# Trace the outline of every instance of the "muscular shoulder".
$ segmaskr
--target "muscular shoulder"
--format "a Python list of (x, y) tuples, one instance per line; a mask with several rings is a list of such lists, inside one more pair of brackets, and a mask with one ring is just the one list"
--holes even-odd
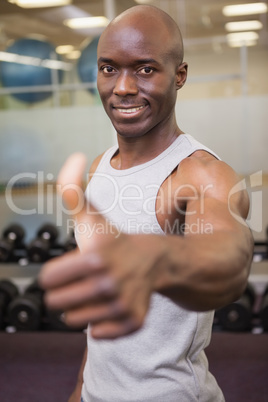
[(211, 183), (215, 185), (217, 184), (217, 188), (221, 185), (225, 186), (229, 183), (233, 183), (237, 182), (238, 176), (231, 167), (224, 162), (217, 159), (212, 155), (205, 151), (196, 151), (191, 155), (183, 160), (182, 160), (177, 169), (176, 174), (176, 180), (183, 183), (187, 183), (195, 185), (198, 184), (206, 185)]
[(213, 198), (226, 203), (231, 201), (235, 208), (239, 209), (243, 216), (247, 217), (249, 205), (248, 194), (242, 187), (241, 179), (235, 171), (226, 163), (217, 159), (212, 155), (205, 151), (200, 150), (195, 152), (190, 156), (184, 159), (180, 164), (177, 169), (175, 177), (178, 186), (184, 186), (190, 190), (194, 189), (196, 193), (203, 196), (205, 191), (206, 197)]

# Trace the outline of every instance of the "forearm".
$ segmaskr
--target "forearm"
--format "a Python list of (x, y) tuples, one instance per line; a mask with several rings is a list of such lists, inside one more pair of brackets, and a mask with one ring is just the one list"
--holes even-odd
[(206, 235), (197, 235), (181, 237), (175, 236), (166, 236), (161, 239), (162, 245), (157, 247), (161, 252), (161, 257), (158, 256), (155, 268), (154, 283), (154, 290), (169, 297), (187, 309), (202, 311), (214, 309), (227, 304), (239, 298), (246, 285), (248, 275), (251, 262), (253, 245), (252, 239), (249, 232), (246, 228), (243, 233), (238, 235), (236, 232), (224, 231)]

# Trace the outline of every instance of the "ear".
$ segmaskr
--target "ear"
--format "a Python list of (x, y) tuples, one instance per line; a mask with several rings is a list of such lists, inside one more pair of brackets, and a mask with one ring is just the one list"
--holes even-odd
[(185, 62), (179, 65), (176, 72), (176, 89), (179, 90), (185, 83), (187, 78), (188, 64)]

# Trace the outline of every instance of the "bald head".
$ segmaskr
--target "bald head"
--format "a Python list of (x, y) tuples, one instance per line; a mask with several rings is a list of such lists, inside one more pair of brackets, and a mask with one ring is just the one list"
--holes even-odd
[(148, 5), (139, 5), (128, 9), (115, 18), (107, 27), (101, 35), (100, 42), (103, 42), (109, 35), (117, 30), (124, 30), (124, 27), (129, 29), (127, 34), (132, 26), (136, 33), (138, 31), (136, 30), (147, 31), (147, 35), (154, 35), (158, 40), (160, 45), (165, 45), (167, 55), (173, 59), (178, 67), (182, 63), (184, 54), (183, 47), (183, 43), (181, 33), (177, 24), (168, 14), (156, 7)]
[(119, 136), (131, 138), (140, 137), (149, 133), (158, 133), (162, 139), (163, 133), (176, 131), (175, 105), (177, 98), (177, 92), (185, 83), (187, 76), (187, 63), (183, 62), (183, 49), (181, 35), (178, 27), (171, 17), (156, 7), (148, 6), (136, 6), (123, 12), (111, 22), (100, 37), (97, 50), (98, 66), (97, 87), (106, 112), (110, 118)]

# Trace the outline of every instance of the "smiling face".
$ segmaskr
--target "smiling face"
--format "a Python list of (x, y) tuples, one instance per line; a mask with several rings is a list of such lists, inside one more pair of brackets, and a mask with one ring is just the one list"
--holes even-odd
[(174, 126), (175, 119), (174, 110), (177, 91), (183, 84), (186, 78), (186, 65), (181, 63), (182, 46), (180, 36), (174, 39), (171, 35), (171, 30), (162, 19), (158, 9), (155, 15), (145, 15), (143, 7), (134, 7), (131, 11), (118, 18), (105, 30), (100, 39), (98, 49), (98, 74), (97, 85), (103, 105), (118, 134), (125, 137), (139, 137), (151, 132), (159, 132), (160, 134)]

